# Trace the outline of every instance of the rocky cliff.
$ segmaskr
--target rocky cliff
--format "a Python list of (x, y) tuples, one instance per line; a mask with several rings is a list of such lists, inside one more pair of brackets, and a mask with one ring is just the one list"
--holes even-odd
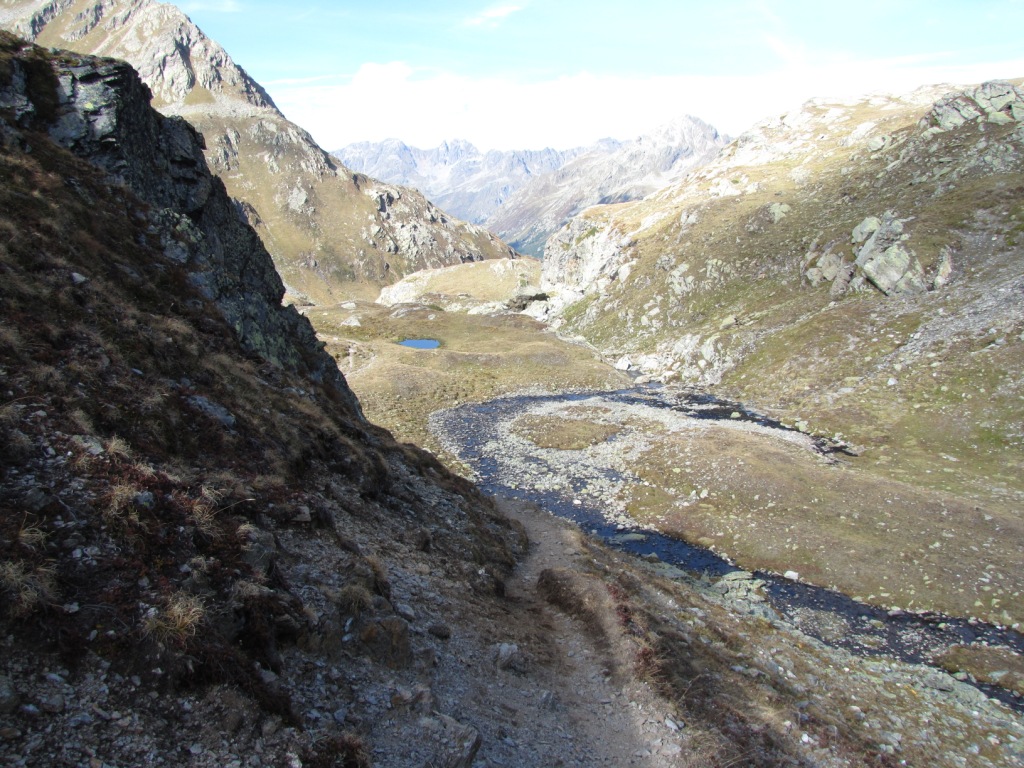
[(150, 93), (130, 66), (120, 61), (87, 59), (78, 64), (68, 60), (57, 70), (51, 104), (31, 89), (33, 70), (20, 67), (13, 72), (11, 86), (4, 90), (0, 107), (10, 109), (16, 122), (45, 128), (52, 142), (102, 169), (151, 207), (150, 226), (166, 257), (186, 269), (191, 283), (214, 304), (235, 332), (242, 347), (285, 369), (329, 386), (347, 401), (353, 415), (358, 414), (358, 403), (345, 385), (332, 359), (321, 350), (310, 324), (293, 309), (280, 305), (285, 290), (269, 255), (245, 219), (240, 206), (228, 197), (222, 182), (211, 174), (202, 155), (202, 139), (182, 118), (164, 119), (150, 108)]
[(6, 0), (0, 6), (0, 24), (42, 44), (124, 59), (135, 67), (154, 94), (154, 104), (166, 114), (183, 116), (205, 136), (207, 161), (235, 198), (243, 202), (244, 213), (271, 253), (293, 299), (327, 303), (347, 295), (375, 295), (379, 287), (415, 270), (513, 254), (510, 249), (483, 229), (460, 222), (433, 206), (419, 193), (353, 173), (320, 149), (305, 131), (286, 120), (263, 89), (176, 7), (151, 0), (48, 0), (30, 3)]
[[(812, 429), (843, 434), (863, 446), (895, 454), (880, 457), (900, 476), (940, 487), (954, 473), (958, 486), (989, 498), (1020, 494), (1019, 398), (1024, 321), (1017, 298), (1021, 284), (1021, 186), (1024, 181), (1024, 93), (1016, 83), (997, 82), (964, 89), (928, 87), (903, 97), (875, 97), (843, 103), (819, 101), (757, 126), (734, 142), (715, 161), (640, 203), (590, 209), (553, 236), (546, 246), (542, 288), (562, 294), (544, 310), (565, 330), (583, 335), (629, 369), (666, 380), (714, 387)], [(964, 462), (953, 469), (939, 454)]]

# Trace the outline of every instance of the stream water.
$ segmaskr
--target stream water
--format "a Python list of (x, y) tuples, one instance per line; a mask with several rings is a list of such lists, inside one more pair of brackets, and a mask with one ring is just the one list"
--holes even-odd
[[(1024, 652), (1024, 635), (1008, 628), (936, 614), (889, 611), (855, 600), (841, 593), (764, 572), (753, 573), (754, 582), (724, 557), (712, 551), (651, 530), (610, 521), (597, 501), (588, 498), (585, 487), (594, 480), (594, 475), (566, 476), (566, 466), (548, 467), (539, 455), (516, 459), (497, 436), (514, 418), (548, 404), (593, 401), (639, 405), (647, 408), (668, 409), (688, 418), (742, 420), (772, 431), (793, 432), (780, 423), (708, 395), (670, 392), (649, 386), (610, 392), (511, 396), (477, 404), (466, 404), (433, 415), (430, 427), (448, 447), (475, 471), (479, 485), (488, 493), (534, 502), (544, 509), (569, 520), (619, 550), (662, 563), (708, 581), (717, 581), (723, 593), (738, 585), (748, 587), (737, 599), (738, 608), (770, 618), (781, 618), (829, 646), (840, 647), (862, 656), (882, 656), (915, 663), (927, 663), (950, 646), (975, 642)], [(556, 487), (542, 488), (522, 482), (524, 460), (535, 470), (563, 473)], [(1024, 713), (1024, 698), (995, 686), (979, 686), (988, 694)], [(843, 452), (843, 445), (815, 440), (813, 449), (823, 454)], [(607, 470), (602, 480), (613, 484), (621, 479)]]

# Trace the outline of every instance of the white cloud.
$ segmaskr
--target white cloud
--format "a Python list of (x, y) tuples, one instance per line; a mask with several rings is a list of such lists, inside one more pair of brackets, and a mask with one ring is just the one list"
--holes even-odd
[(875, 92), (903, 93), (922, 85), (946, 82), (965, 84), (1024, 75), (1024, 57), (1011, 61), (952, 67), (911, 59), (837, 62), (822, 66), (791, 67), (750, 77), (673, 76), (642, 78), (600, 76), (585, 73), (533, 83), (498, 78), (478, 79), (446, 72), (419, 71), (402, 62), (364, 64), (354, 76), (314, 82), (279, 81), (267, 86), (276, 102), (290, 119), (310, 131), (320, 144), (331, 151), (352, 142), (393, 137), (427, 149), (446, 139), (465, 138), (483, 149), (565, 148), (589, 144), (602, 137), (630, 139), (684, 112), (700, 117), (733, 137), (763, 118), (779, 115), (813, 97), (850, 97)]
[(516, 12), (521, 11), (524, 7), (517, 5), (502, 5), (492, 7), (475, 16), (466, 19), (463, 23), (463, 26), (495, 28), (507, 17)]

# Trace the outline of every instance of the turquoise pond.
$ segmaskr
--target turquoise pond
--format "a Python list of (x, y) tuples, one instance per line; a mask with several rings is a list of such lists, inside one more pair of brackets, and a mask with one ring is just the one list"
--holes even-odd
[(406, 339), (398, 343), (401, 345), (417, 349), (437, 349), (440, 345), (440, 341), (433, 339)]

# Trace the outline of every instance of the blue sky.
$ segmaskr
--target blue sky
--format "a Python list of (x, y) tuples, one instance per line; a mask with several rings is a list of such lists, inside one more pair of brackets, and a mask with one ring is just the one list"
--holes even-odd
[(327, 150), (353, 142), (394, 137), (425, 148), (449, 138), (467, 138), (482, 148), (576, 147), (606, 136), (627, 139), (685, 112), (696, 115), (734, 136), (757, 120), (782, 113), (812, 97), (844, 97), (878, 91), (903, 92), (923, 84), (979, 82), (986, 79), (1024, 77), (1024, 0), (861, 0), (857, 3), (806, 2), (802, 0), (646, 0), (630, 2), (599, 0), (499, 0), (493, 3), (458, 0), (438, 3), (391, 0), (387, 3), (247, 0), (183, 0), (177, 4), (266, 88), (288, 117), (309, 130)]

